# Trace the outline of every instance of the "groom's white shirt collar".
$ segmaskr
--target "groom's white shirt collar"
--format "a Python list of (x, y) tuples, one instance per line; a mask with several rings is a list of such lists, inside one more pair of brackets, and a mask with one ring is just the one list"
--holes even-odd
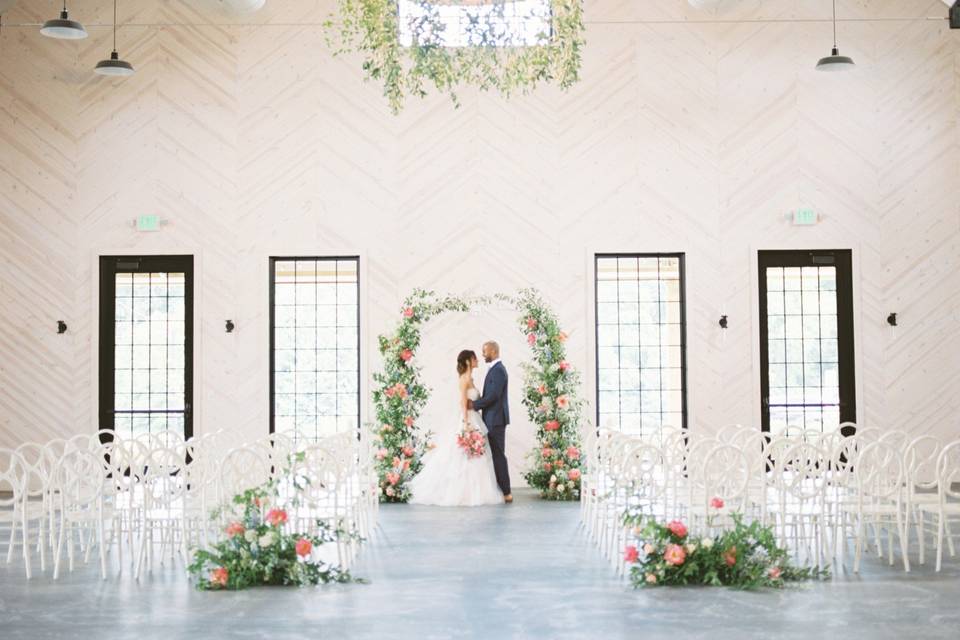
[(501, 358), (496, 358), (489, 363), (488, 370), (492, 369), (495, 365), (501, 362)]

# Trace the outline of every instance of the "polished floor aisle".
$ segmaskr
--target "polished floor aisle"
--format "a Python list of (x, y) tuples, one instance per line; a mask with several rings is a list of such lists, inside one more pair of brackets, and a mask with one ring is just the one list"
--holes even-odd
[(128, 566), (101, 582), (94, 562), (53, 583), (48, 573), (25, 582), (20, 564), (0, 565), (0, 638), (127, 638), (420, 638), (535, 638), (543, 640), (593, 638), (957, 638), (960, 633), (960, 562), (953, 558), (937, 576), (928, 565), (906, 574), (871, 557), (859, 578), (843, 571), (830, 582), (759, 594), (703, 588), (634, 591), (616, 577), (577, 528), (578, 505), (540, 502), (530, 494), (520, 494), (514, 505), (458, 509), (387, 505), (381, 511), (381, 528), (362, 553), (355, 573), (369, 579), (371, 584), (299, 589), (258, 589), (237, 593), (198, 593), (189, 586), (180, 566), (157, 568), (139, 584), (132, 580)]

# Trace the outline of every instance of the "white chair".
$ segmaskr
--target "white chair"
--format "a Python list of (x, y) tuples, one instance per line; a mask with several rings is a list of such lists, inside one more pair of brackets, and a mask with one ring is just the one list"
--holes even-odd
[(186, 482), (185, 461), (185, 453), (177, 448), (159, 448), (151, 451), (147, 457), (140, 480), (143, 502), (141, 511), (140, 530), (140, 541), (135, 570), (135, 577), (139, 580), (148, 549), (151, 561), (153, 554), (153, 548), (157, 542), (156, 534), (159, 534), (160, 556), (162, 565), (165, 550), (169, 550), (172, 559), (177, 550), (184, 552), (183, 547), (177, 545), (178, 539), (182, 545), (186, 540), (185, 503), (184, 499)]
[(19, 456), (24, 471), (23, 504), (24, 520), (23, 527), (24, 540), (30, 539), (29, 526), (31, 522), (35, 524), (41, 563), (41, 571), (46, 571), (46, 561), (53, 509), (51, 502), (50, 487), (53, 470), (53, 466), (45, 448), (37, 443), (24, 443), (17, 448), (15, 453)]
[[(919, 564), (925, 564), (925, 522), (919, 507), (923, 504), (939, 504), (937, 462), (942, 449), (942, 443), (937, 437), (930, 435), (923, 435), (912, 440), (905, 448), (904, 460), (905, 485), (904, 490), (905, 512), (905, 524), (909, 540), (911, 521), (915, 523), (919, 546)], [(935, 530), (930, 532), (935, 534)]]
[[(954, 441), (943, 448), (938, 458), (937, 467), (938, 500), (935, 504), (925, 503), (919, 505), (920, 513), (920, 524), (922, 529), (924, 514), (929, 514), (935, 519), (936, 525), (937, 556), (936, 571), (940, 571), (942, 567), (943, 547), (945, 537), (948, 544), (951, 557), (955, 555), (950, 526), (950, 522), (960, 523), (960, 492), (953, 487), (960, 482), (960, 441)], [(921, 546), (923, 541), (921, 537)]]
[(68, 559), (70, 572), (74, 570), (75, 538), (86, 548), (85, 560), (89, 560), (90, 551), (92, 547), (91, 538), (95, 536), (99, 552), (101, 575), (102, 579), (106, 579), (105, 522), (108, 516), (104, 509), (103, 496), (105, 470), (102, 458), (96, 453), (83, 449), (75, 449), (64, 454), (55, 467), (51, 484), (58, 501), (59, 517), (58, 537), (53, 576), (55, 580), (59, 578), (64, 543), (68, 542)]
[(17, 533), (19, 527), (21, 540), (22, 553), (26, 568), (26, 578), (31, 578), (29, 552), (30, 546), (28, 536), (28, 529), (24, 509), (24, 500), (26, 473), (22, 460), (16, 452), (10, 449), (0, 448), (0, 522), (9, 525), (10, 533), (8, 541), (8, 548), (6, 561), (9, 565), (12, 561), (14, 548), (17, 543)]

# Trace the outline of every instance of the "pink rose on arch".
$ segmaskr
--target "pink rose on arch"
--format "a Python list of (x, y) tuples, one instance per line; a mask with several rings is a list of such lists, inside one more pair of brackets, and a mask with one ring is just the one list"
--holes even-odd
[(237, 535), (242, 535), (245, 531), (245, 527), (239, 522), (232, 522), (227, 525), (225, 531), (226, 535), (231, 538)]
[(385, 395), (389, 398), (393, 398), (396, 394), (396, 388), (394, 385), (393, 387), (389, 387), (384, 391)]
[(313, 546), (311, 541), (305, 538), (301, 538), (296, 542), (295, 546), (295, 550), (297, 555), (303, 557), (310, 555)]
[(384, 424), (382, 427), (381, 431), (386, 432), (392, 431), (393, 429), (392, 425), (388, 424)]
[(639, 553), (637, 547), (633, 545), (628, 545), (624, 551), (624, 561), (627, 563), (636, 563), (639, 557)]
[(532, 317), (528, 317), (526, 321), (526, 322), (528, 329), (532, 330), (536, 328), (537, 326), (537, 321), (536, 319)]
[(768, 575), (771, 579), (776, 580), (780, 579), (782, 572), (781, 567), (775, 566), (768, 571)]
[(542, 457), (546, 459), (547, 458), (551, 458), (553, 455), (553, 450), (549, 447), (544, 447), (541, 453)]
[(546, 422), (544, 426), (545, 431), (555, 431), (559, 430), (560, 426), (559, 422), (555, 420), (551, 420)]
[(411, 461), (409, 458), (403, 460), (402, 465), (404, 471), (405, 471), (409, 470)]
[[(391, 485), (395, 485), (399, 482), (400, 478), (399, 474), (394, 472), (390, 472), (386, 474), (386, 478), (387, 482)], [(390, 489), (388, 487), (388, 496), (393, 494), (389, 493)]]
[(572, 460), (578, 460), (580, 456), (580, 453), (577, 447), (573, 446), (569, 446), (566, 451), (567, 457)]
[(401, 466), (401, 461), (399, 457), (395, 456), (393, 459), (392, 463), (394, 468)]
[(229, 576), (229, 571), (224, 567), (217, 567), (211, 571), (209, 581), (213, 585), (223, 588), (227, 587)]
[(568, 478), (574, 482), (578, 481), (581, 477), (581, 471), (575, 468), (568, 471)]
[(395, 495), (395, 491), (393, 487), (394, 486), (388, 486), (385, 491), (386, 495), (392, 497)]
[(547, 389), (545, 385), (544, 384), (540, 384), (537, 388), (537, 392), (541, 395), (545, 395), (547, 393)]
[(569, 407), (569, 402), (568, 398), (564, 395), (559, 395), (556, 400), (557, 407), (561, 409), (565, 409)]
[(382, 448), (377, 451), (376, 456), (377, 460), (383, 460), (388, 454), (388, 450), (384, 448)]
[(413, 317), (414, 315), (414, 309), (411, 307), (406, 307), (403, 312), (403, 316), (408, 319)]
[(533, 333), (529, 333), (527, 336), (527, 341), (529, 346), (531, 346), (531, 347), (535, 345), (537, 340), (536, 335)]
[(686, 556), (686, 551), (682, 545), (674, 544), (668, 544), (664, 552), (664, 561), (668, 564), (675, 566), (680, 566), (685, 562)]
[(402, 351), (400, 355), (401, 359), (405, 362), (409, 362), (413, 357), (413, 353), (411, 349), (407, 348)]
[(408, 427), (412, 427), (414, 423), (414, 420), (412, 416), (407, 416), (404, 420), (404, 424)]
[(273, 526), (279, 526), (287, 522), (288, 518), (286, 511), (282, 509), (275, 509), (270, 510), (267, 514), (265, 519), (267, 523)]
[(402, 383), (398, 383), (396, 386), (396, 393), (399, 397), (403, 398), (407, 398), (408, 393), (406, 385)]
[(688, 531), (687, 527), (681, 521), (677, 520), (673, 520), (667, 524), (667, 529), (672, 533), (679, 538), (683, 538), (687, 536)]
[(402, 450), (403, 455), (407, 457), (412, 457), (414, 453), (414, 451), (412, 447), (408, 446), (404, 446)]
[(724, 560), (727, 565), (731, 567), (735, 565), (737, 561), (737, 550), (735, 546), (727, 550), (723, 555)]
[(570, 367), (569, 361), (563, 360), (558, 363), (558, 367), (560, 371), (567, 371)]
[(719, 497), (713, 497), (710, 501), (710, 507), (718, 510), (724, 508), (724, 501)]
[(548, 462), (543, 465), (544, 471), (549, 472), (553, 471), (553, 465)]
[(560, 331), (558, 335), (558, 339), (561, 343), (565, 342), (568, 338), (568, 334), (562, 331)]

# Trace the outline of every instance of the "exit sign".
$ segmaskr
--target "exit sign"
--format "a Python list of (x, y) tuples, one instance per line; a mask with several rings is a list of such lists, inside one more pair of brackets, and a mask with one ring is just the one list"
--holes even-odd
[(158, 215), (140, 215), (136, 220), (136, 229), (139, 231), (160, 231), (161, 220)]
[(818, 216), (815, 210), (812, 208), (806, 207), (808, 208), (799, 208), (793, 212), (792, 221), (793, 224), (799, 226), (808, 226), (817, 224), (818, 220)]

